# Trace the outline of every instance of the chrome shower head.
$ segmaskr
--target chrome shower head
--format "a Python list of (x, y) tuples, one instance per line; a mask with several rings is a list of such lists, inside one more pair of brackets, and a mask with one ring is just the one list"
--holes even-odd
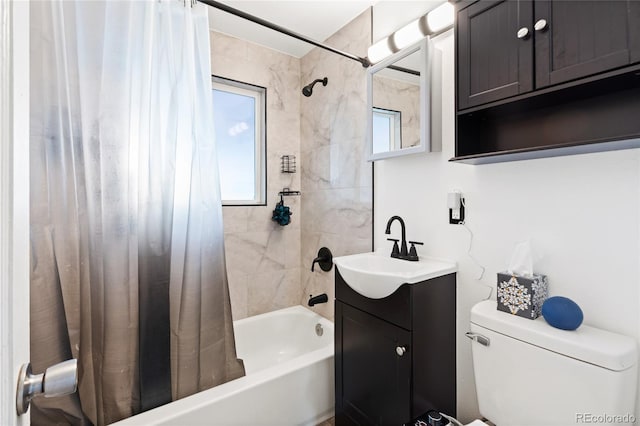
[(302, 94), (307, 97), (309, 97), (312, 95), (312, 91), (315, 84), (322, 81), (322, 85), (325, 86), (328, 84), (328, 78), (326, 77), (322, 79), (317, 79), (313, 81), (313, 82), (306, 86), (302, 88)]

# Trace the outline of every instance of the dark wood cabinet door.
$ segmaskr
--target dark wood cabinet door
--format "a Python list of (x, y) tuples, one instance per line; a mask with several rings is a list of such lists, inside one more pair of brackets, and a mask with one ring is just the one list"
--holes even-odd
[(629, 22), (630, 34), (629, 38), (630, 42), (630, 46), (631, 64), (640, 63), (640, 1), (629, 1)]
[[(411, 420), (410, 406), (411, 372), (411, 332), (336, 300), (336, 421), (337, 425), (400, 425)], [(396, 351), (398, 346), (406, 348), (406, 352), (400, 357)]]
[[(540, 0), (535, 2), (534, 22), (540, 26), (535, 32), (536, 89), (573, 80), (622, 67), (640, 60), (639, 28), (640, 22), (637, 0), (610, 0), (558, 1)], [(546, 27), (541, 26), (542, 20), (546, 21)]]
[[(533, 6), (531, 1), (504, 1), (480, 1), (458, 12), (457, 21), (457, 48), (458, 110), (502, 99), (533, 90), (533, 43), (532, 30)], [(525, 27), (528, 33), (524, 38), (518, 38), (518, 31)]]

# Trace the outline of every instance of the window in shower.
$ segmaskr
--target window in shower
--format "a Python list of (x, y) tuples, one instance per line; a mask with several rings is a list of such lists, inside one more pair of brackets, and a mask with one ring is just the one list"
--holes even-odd
[(212, 77), (214, 123), (220, 175), (221, 194), (223, 205), (266, 205), (266, 88), (215, 76)]

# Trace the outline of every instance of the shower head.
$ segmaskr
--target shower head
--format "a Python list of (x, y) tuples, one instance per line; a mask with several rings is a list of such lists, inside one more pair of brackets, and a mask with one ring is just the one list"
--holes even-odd
[(322, 81), (322, 85), (325, 86), (328, 84), (328, 78), (326, 77), (322, 79), (317, 79), (313, 81), (313, 82), (306, 86), (302, 89), (302, 92), (304, 96), (309, 97), (312, 95), (312, 91), (315, 84)]

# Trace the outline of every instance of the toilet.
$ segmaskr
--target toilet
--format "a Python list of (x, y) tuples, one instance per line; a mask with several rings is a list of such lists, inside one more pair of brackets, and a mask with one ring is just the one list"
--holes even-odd
[[(542, 317), (532, 320), (497, 311), (495, 301), (483, 301), (472, 307), (470, 329), (467, 335), (472, 341), (472, 356), (479, 410), (482, 416), (498, 426), (523, 425), (537, 426), (600, 423), (634, 423), (637, 376), (637, 347), (635, 339), (584, 325), (573, 331), (559, 330), (548, 325)], [(474, 420), (473, 425), (482, 424)]]

